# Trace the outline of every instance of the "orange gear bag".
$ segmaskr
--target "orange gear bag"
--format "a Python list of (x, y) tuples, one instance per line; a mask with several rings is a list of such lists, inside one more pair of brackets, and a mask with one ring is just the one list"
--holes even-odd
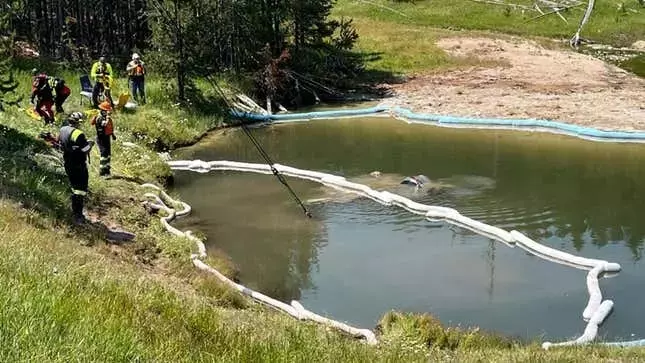
[[(105, 135), (110, 136), (113, 134), (114, 130), (113, 121), (112, 123), (112, 118), (108, 116), (106, 116), (106, 121), (105, 125), (101, 126), (101, 125), (97, 126), (97, 132), (99, 132)], [(91, 124), (96, 126), (99, 118), (100, 116), (99, 115), (95, 116), (91, 119)]]
[(112, 118), (108, 116), (107, 119), (107, 121), (105, 127), (105, 134), (109, 136), (113, 135), (114, 129)]

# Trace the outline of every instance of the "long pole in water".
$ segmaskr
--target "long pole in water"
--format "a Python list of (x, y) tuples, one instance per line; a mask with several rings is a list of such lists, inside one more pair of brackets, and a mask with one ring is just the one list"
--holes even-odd
[[(292, 196), (300, 206), (305, 214), (308, 218), (312, 218), (311, 213), (307, 209), (305, 205), (293, 190), (285, 179), (283, 175), (274, 167), (274, 163), (268, 154), (264, 149), (259, 142), (253, 135), (244, 121), (240, 119), (239, 124), (246, 135), (247, 135), (258, 151), (270, 167), (272, 172), (281, 183), (285, 186)], [(228, 107), (229, 111), (233, 110), (232, 106), (226, 97), (225, 93), (221, 89), (215, 82), (213, 86), (215, 86)]]
[(280, 182), (285, 186), (292, 196), (300, 206), (307, 217), (312, 218), (311, 213), (307, 209), (304, 204), (296, 194), (285, 179), (283, 175), (274, 167), (273, 162), (261, 145), (253, 135), (245, 124), (242, 121), (240, 124), (246, 135), (250, 138), (252, 142), (256, 147), (258, 151), (269, 165), (273, 173)]

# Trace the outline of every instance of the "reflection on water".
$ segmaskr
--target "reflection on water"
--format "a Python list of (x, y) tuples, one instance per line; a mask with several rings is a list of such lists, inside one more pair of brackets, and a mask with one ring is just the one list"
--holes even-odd
[[(550, 263), (452, 226), (430, 222), (397, 208), (386, 208), (364, 198), (356, 199), (309, 182), (288, 179), (303, 200), (324, 200), (310, 205), (315, 219), (307, 220), (285, 190), (272, 176), (221, 172), (201, 175), (184, 172), (177, 174), (177, 190), (194, 208), (194, 215), (181, 223), (208, 234), (210, 246), (227, 252), (239, 266), (243, 283), (283, 300), (301, 299), (308, 308), (364, 326), (371, 326), (389, 308), (429, 312), (452, 324), (476, 325), (526, 337), (547, 334), (553, 338), (569, 337), (580, 333), (584, 326), (580, 316), (587, 299), (583, 272)], [(633, 306), (645, 293), (632, 288), (645, 283), (645, 268), (641, 262), (645, 227), (640, 218), (645, 202), (645, 148), (641, 145), (620, 145), (587, 142), (564, 137), (516, 132), (454, 130), (407, 124), (385, 119), (316, 121), (299, 125), (283, 125), (254, 131), (273, 159), (285, 165), (342, 175), (380, 190), (389, 190), (424, 203), (457, 208), (462, 214), (508, 230), (516, 229), (545, 244), (568, 251), (621, 263), (624, 270), (617, 278), (602, 282), (602, 288), (616, 304), (616, 312), (602, 331), (612, 337), (645, 336)], [(262, 162), (258, 154), (241, 132), (230, 130), (184, 151), (177, 158)], [(420, 191), (398, 184), (405, 176), (424, 174), (432, 180), (432, 188)], [(382, 175), (376, 178), (369, 174), (377, 169)]]
[[(179, 221), (178, 225), (189, 225), (191, 230), (199, 230), (207, 235), (210, 243), (232, 257), (234, 262), (240, 267), (240, 278), (247, 286), (261, 290), (270, 296), (281, 299), (299, 299), (301, 289), (311, 288), (310, 265), (317, 263), (317, 251), (324, 247), (323, 243), (314, 241), (314, 235), (325, 227), (320, 221), (303, 218), (301, 210), (293, 207), (292, 201), (284, 197), (284, 188), (270, 177), (245, 174), (212, 174), (211, 176), (191, 179), (190, 188), (181, 189), (181, 197), (192, 205), (194, 211), (186, 219)], [(300, 190), (302, 182), (291, 181), (290, 185)], [(195, 176), (181, 173), (178, 180)]]

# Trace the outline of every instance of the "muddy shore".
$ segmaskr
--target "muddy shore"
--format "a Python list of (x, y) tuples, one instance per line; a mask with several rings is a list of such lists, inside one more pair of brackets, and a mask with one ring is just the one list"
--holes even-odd
[(606, 130), (645, 130), (645, 80), (620, 68), (593, 57), (570, 50), (547, 48), (533, 41), (518, 39), (507, 40), (484, 38), (453, 37), (440, 39), (437, 44), (449, 54), (456, 57), (475, 57), (499, 64), (492, 67), (476, 67), (436, 74), (414, 75), (406, 83), (386, 85), (394, 95), (384, 103), (408, 108), (416, 112), (475, 117), (508, 118), (535, 118), (566, 122)]

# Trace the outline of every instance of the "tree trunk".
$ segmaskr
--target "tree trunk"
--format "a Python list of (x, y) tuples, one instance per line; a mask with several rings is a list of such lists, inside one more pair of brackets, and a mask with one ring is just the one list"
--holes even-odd
[(177, 74), (178, 96), (181, 101), (185, 100), (185, 85), (184, 62), (184, 58), (183, 41), (181, 32), (180, 9), (179, 4), (179, 0), (174, 0), (175, 10), (175, 18), (176, 22), (175, 26), (176, 32), (176, 42), (179, 55), (178, 60), (177, 70)]

